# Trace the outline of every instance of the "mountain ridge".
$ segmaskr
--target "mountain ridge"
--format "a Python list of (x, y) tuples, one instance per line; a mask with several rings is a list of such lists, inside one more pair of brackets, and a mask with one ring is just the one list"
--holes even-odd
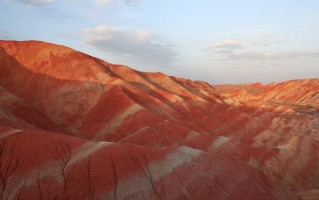
[(206, 82), (168, 76), (162, 73), (141, 72), (122, 65), (115, 65), (63, 46), (36, 41), (19, 42), (15, 41), (0, 41), (0, 158), (2, 163), (0, 167), (2, 199), (76, 199), (81, 198), (90, 199), (215, 199), (253, 199), (257, 196), (267, 199), (305, 199), (318, 197), (319, 181), (318, 165), (319, 161), (316, 151), (319, 147), (319, 108), (319, 79), (311, 79), (285, 82), (267, 85), (258, 84), (232, 85), (211, 85)]

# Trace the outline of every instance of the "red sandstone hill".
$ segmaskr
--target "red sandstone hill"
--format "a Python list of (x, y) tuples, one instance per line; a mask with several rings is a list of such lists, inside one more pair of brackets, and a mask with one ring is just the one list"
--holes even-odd
[(297, 80), (266, 85), (256, 84), (212, 86), (205, 82), (190, 80), (167, 76), (161, 73), (145, 73), (120, 65), (114, 65), (66, 47), (37, 41), (0, 41), (0, 199), (259, 199), (319, 199), (319, 161), (318, 157), (319, 143), (319, 79)]

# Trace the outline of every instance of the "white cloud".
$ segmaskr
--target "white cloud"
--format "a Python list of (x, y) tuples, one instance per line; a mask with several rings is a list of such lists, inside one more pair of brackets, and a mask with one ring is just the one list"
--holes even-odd
[(123, 56), (129, 56), (132, 60), (136, 60), (140, 63), (147, 64), (155, 66), (169, 66), (174, 62), (176, 58), (176, 54), (169, 45), (158, 42), (152, 31), (148, 30), (141, 29), (137, 30), (123, 30), (118, 28), (106, 26), (97, 26), (97, 27), (90, 29), (85, 30), (86, 34), (86, 43), (91, 46), (103, 52), (110, 53)]
[(211, 44), (208, 48), (207, 50), (222, 49), (240, 49), (244, 48), (244, 46), (241, 42), (240, 40), (234, 39), (229, 39), (231, 40), (216, 41), (212, 43)]
[(139, 5), (140, 1), (141, 0), (125, 0), (125, 2), (127, 5), (134, 6)]
[(249, 40), (248, 38), (244, 39), (252, 46), (266, 47), (267, 46), (281, 44), (285, 42), (280, 38), (279, 38), (273, 34), (269, 32), (260, 32), (254, 35), (249, 37)]
[(98, 5), (103, 6), (111, 3), (117, 1), (115, 0), (95, 0), (95, 1)]
[(295, 59), (303, 57), (313, 57), (311, 58), (318, 57), (319, 59), (319, 50), (303, 50), (299, 51), (283, 52), (272, 52), (266, 51), (268, 52), (252, 51), (233, 51), (229, 50), (231, 51), (218, 51), (212, 52), (211, 57), (215, 60), (272, 60), (291, 59)]
[(301, 51), (281, 52), (234, 52), (222, 53), (225, 59), (237, 60), (240, 59), (259, 60), (272, 60), (287, 59), (291, 59), (303, 57), (319, 57), (319, 51), (313, 51), (315, 50), (309, 51), (311, 50), (307, 50), (305, 51)]
[(27, 5), (38, 6), (40, 6), (51, 3), (54, 1), (52, 0), (5, 0), (10, 2), (11, 1), (21, 2)]
[(126, 4), (130, 6), (135, 6), (139, 5), (140, 1), (141, 0), (95, 0), (95, 3), (99, 6), (103, 6), (116, 2), (118, 2), (122, 1)]
[(261, 48), (284, 43), (284, 41), (277, 37), (273, 34), (269, 32), (257, 32), (257, 33), (245, 36), (240, 34), (235, 34), (230, 36), (231, 39), (227, 39), (214, 41), (205, 49), (203, 49), (207, 51), (224, 50), (239, 50), (255, 48)]
[(280, 44), (284, 42), (278, 39), (274, 39), (271, 34), (267, 33), (268, 34), (258, 34), (249, 38), (244, 38), (239, 35), (235, 36), (242, 39), (230, 39), (212, 42), (205, 50), (213, 60), (270, 60), (291, 59), (305, 57), (319, 57), (319, 50), (306, 50), (284, 51), (275, 51), (268, 47), (275, 44)]

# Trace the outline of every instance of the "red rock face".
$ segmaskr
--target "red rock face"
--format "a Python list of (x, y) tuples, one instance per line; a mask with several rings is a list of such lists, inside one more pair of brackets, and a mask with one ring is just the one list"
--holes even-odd
[(249, 199), (319, 199), (319, 161), (317, 152), (319, 148), (319, 80), (315, 79), (291, 81), (266, 85), (258, 84), (212, 86), (207, 83), (167, 76), (161, 73), (143, 73), (124, 66), (111, 64), (63, 46), (34, 41), (21, 42), (7, 41), (0, 41), (0, 199)]

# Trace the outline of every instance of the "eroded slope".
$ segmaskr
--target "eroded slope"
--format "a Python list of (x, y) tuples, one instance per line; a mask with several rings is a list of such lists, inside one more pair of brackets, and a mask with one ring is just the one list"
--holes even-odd
[(124, 66), (111, 64), (63, 46), (34, 41), (19, 42), (11, 41), (0, 41), (0, 83), (1, 167), (2, 199), (183, 199), (257, 199), (275, 199), (314, 198), (318, 197), (319, 181), (319, 160), (317, 155), (319, 126), (318, 103), (318, 79), (290, 81), (285, 83), (212, 86), (207, 83), (167, 76), (161, 73), (148, 73), (140, 72)]

